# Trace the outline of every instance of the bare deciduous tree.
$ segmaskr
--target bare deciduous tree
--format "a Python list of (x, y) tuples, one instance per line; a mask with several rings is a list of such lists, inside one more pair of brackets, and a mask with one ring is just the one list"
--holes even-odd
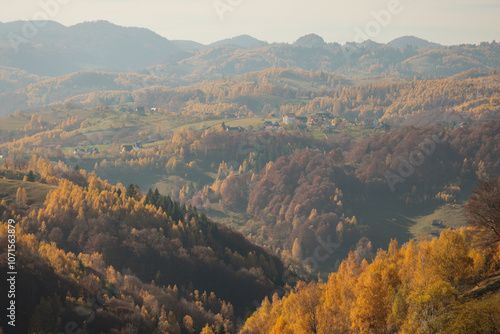
[(488, 244), (493, 245), (500, 242), (500, 178), (481, 181), (480, 185), (474, 190), (474, 194), (465, 205), (466, 214), (469, 219), (468, 224), (479, 229), (484, 242)]

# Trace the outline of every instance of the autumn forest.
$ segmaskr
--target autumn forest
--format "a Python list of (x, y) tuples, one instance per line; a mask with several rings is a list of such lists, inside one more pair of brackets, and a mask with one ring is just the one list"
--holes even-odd
[[(136, 30), (101, 21), (71, 28), (52, 26), (53, 35), (38, 35), (26, 49), (26, 60), (0, 52), (0, 279), (10, 284), (4, 309), (15, 303), (14, 318), (1, 315), (0, 333), (201, 333), (205, 334), (368, 333), (500, 333), (500, 45), (493, 43), (447, 46), (407, 37), (390, 43), (325, 43), (320, 36), (307, 35), (292, 43), (265, 43), (246, 37), (208, 45), (166, 40), (146, 29)], [(144, 46), (144, 53), (112, 63), (121, 39)], [(90, 50), (87, 56), (73, 39), (95, 33), (95, 42), (81, 41)], [(0, 42), (13, 27), (0, 25)], [(106, 42), (111, 49), (100, 54)], [(346, 45), (355, 48), (346, 56)]]

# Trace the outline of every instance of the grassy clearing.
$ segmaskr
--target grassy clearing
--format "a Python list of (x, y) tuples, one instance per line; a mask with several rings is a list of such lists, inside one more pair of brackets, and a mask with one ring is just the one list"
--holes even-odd
[(182, 125), (175, 128), (172, 130), (176, 131), (182, 128), (197, 130), (203, 126), (208, 128), (221, 125), (224, 122), (226, 126), (236, 127), (239, 126), (246, 128), (246, 127), (253, 126), (254, 128), (258, 128), (262, 126), (265, 121), (277, 121), (274, 119), (267, 119), (252, 117), (253, 118), (229, 119), (220, 119), (204, 121)]
[(456, 203), (449, 203), (442, 205), (435, 206), (435, 207), (425, 211), (421, 211), (419, 215), (414, 215), (409, 218), (412, 222), (410, 232), (413, 237), (416, 237), (421, 234), (428, 234), (435, 230), (439, 231), (443, 229), (433, 227), (431, 224), (433, 220), (442, 220), (445, 226), (456, 229), (466, 225), (467, 219), (464, 213), (463, 206), (470, 196), (473, 190), (476, 186), (476, 182), (470, 182), (463, 185), (461, 191), (457, 196)]
[(318, 140), (327, 138), (327, 137), (323, 131), (318, 127), (314, 127), (312, 131), (313, 138)]
[(28, 205), (33, 208), (40, 208), (45, 200), (46, 196), (50, 190), (57, 188), (56, 186), (53, 186), (36, 182), (30, 182), (18, 180), (4, 179), (0, 179), (0, 201), (5, 199), (8, 204), (16, 202), (16, 195), (18, 188), (25, 188), (28, 200)]
[(237, 230), (245, 234), (249, 231), (243, 231), (242, 229), (250, 218), (247, 214), (243, 212), (239, 212), (225, 211), (221, 208), (219, 204), (214, 203), (211, 205), (211, 209), (207, 210), (206, 213), (209, 217), (217, 222), (225, 225), (229, 227), (234, 230)]
[(461, 201), (455, 204), (434, 204), (424, 207), (410, 209), (410, 208), (398, 202), (387, 201), (382, 199), (380, 200), (371, 202), (353, 210), (355, 215), (360, 223), (367, 226), (366, 236), (371, 240), (375, 248), (386, 248), (390, 241), (395, 238), (401, 243), (405, 242), (422, 234), (430, 234), (434, 231), (439, 231), (443, 229), (431, 226), (433, 220), (442, 220), (445, 226), (455, 228), (459, 228), (465, 225), (467, 221), (464, 215), (462, 206), (465, 201)]
[(190, 180), (185, 179), (179, 176), (173, 175), (169, 175), (165, 174), (163, 175), (158, 175), (158, 178), (149, 185), (145, 185), (144, 188), (141, 185), (141, 190), (144, 192), (151, 188), (153, 189), (158, 188), (159, 192), (164, 195), (168, 195), (173, 197), (177, 197), (180, 189), (187, 184), (189, 184)]
[(13, 114), (8, 116), (0, 118), (0, 130), (4, 131), (15, 130), (22, 128), (31, 121), (26, 116), (18, 115), (13, 115)]
[(417, 216), (409, 219), (415, 224), (409, 229), (413, 237), (416, 237), (421, 234), (428, 234), (435, 230), (440, 230), (442, 229), (431, 226), (432, 220), (442, 220), (444, 225), (448, 227), (457, 228), (464, 226), (467, 222), (462, 205), (463, 204), (446, 204), (436, 208), (433, 212), (427, 215)]

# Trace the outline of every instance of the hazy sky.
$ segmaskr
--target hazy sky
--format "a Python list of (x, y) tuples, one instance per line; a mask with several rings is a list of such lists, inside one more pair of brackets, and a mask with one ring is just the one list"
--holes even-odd
[(443, 44), (476, 43), (483, 41), (500, 40), (500, 0), (300, 0), (80, 0), (0, 0), (0, 22), (6, 22), (48, 17), (65, 25), (71, 25), (85, 21), (106, 20), (119, 25), (146, 27), (169, 39), (188, 39), (207, 44), (220, 39), (246, 34), (270, 42), (293, 42), (299, 37), (309, 33), (319, 34), (328, 42), (343, 42), (364, 39), (368, 37), (378, 42), (386, 42), (403, 35), (413, 35)]

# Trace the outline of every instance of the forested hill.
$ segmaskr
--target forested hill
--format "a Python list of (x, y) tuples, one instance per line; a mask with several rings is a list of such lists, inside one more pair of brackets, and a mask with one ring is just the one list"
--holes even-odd
[[(43, 159), (33, 158), (29, 167), (34, 172), (19, 185), (42, 182), (57, 185), (47, 196), (42, 207), (29, 211), (29, 202), (20, 189), (15, 202), (3, 201), (1, 207), (2, 221), (7, 222), (11, 217), (18, 222), (20, 252), (19, 267), (21, 280), (16, 301), (23, 306), (23, 319), (27, 320), (18, 326), (25, 332), (42, 332), (65, 326), (64, 322), (72, 320), (83, 326), (84, 315), (79, 314), (79, 307), (96, 308), (87, 312), (97, 311), (96, 320), (85, 324), (90, 333), (135, 327), (140, 333), (200, 331), (205, 325), (224, 326), (230, 332), (235, 332), (236, 318), (255, 308), (255, 303), (283, 286), (284, 268), (280, 260), (247, 240), (241, 235), (211, 221), (193, 208), (183, 206), (167, 197), (152, 191), (144, 197), (135, 186), (113, 186), (82, 170), (69, 169), (62, 165), (55, 167)], [(7, 228), (3, 223), (1, 238), (3, 244), (7, 239)], [(96, 307), (89, 301), (99, 299), (99, 303)]]
[(387, 250), (380, 249), (370, 263), (364, 259), (360, 261), (353, 252), (341, 264), (338, 271), (330, 274), (326, 282), (299, 283), (294, 291), (282, 298), (276, 294), (271, 300), (265, 299), (259, 309), (247, 320), (241, 333), (425, 333), (497, 333), (500, 326), (500, 237), (498, 231), (500, 225), (500, 177), (481, 182), (465, 205), (465, 213), (468, 218), (468, 227), (456, 230), (446, 229), (439, 237), (431, 239), (424, 237), (399, 245), (396, 240), (391, 240)]
[(349, 78), (345, 76), (332, 73), (284, 69), (268, 69), (223, 79), (198, 83), (192, 78), (170, 77), (161, 72), (151, 74), (125, 73), (112, 73), (84, 71), (53, 78), (41, 77), (11, 68), (0, 67), (0, 116), (22, 110), (37, 111), (44, 109), (59, 110), (70, 107), (99, 107), (131, 111), (138, 106), (154, 107), (163, 111), (186, 115), (219, 116), (223, 114), (247, 115), (250, 111), (254, 114), (265, 116), (274, 111), (275, 115), (290, 112), (303, 116), (309, 116), (315, 112), (324, 112), (351, 120), (375, 117), (391, 121), (406, 122), (406, 124), (432, 122), (439, 120), (439, 115), (448, 112), (464, 112), (475, 118), (490, 119), (498, 108), (500, 88), (498, 84), (500, 75), (498, 70), (484, 72), (474, 69), (443, 79), (402, 80)]
[[(83, 70), (124, 72), (139, 71), (153, 65), (161, 65), (168, 76), (196, 76), (202, 80), (278, 67), (284, 68), (331, 72), (356, 76), (379, 75), (396, 77), (431, 76), (450, 76), (474, 68), (485, 70), (498, 69), (500, 48), (496, 42), (470, 45), (443, 46), (410, 36), (403, 37), (386, 44), (369, 41), (341, 45), (337, 43), (327, 43), (319, 36), (312, 34), (301, 37), (293, 44), (281, 43), (269, 44), (246, 35), (235, 37), (205, 45), (189, 41), (171, 41), (147, 29), (118, 26), (106, 21), (85, 22), (69, 27), (50, 21), (43, 24), (28, 20), (0, 24), (0, 61), (2, 65), (21, 69), (39, 75), (57, 76)], [(23, 29), (37, 32), (34, 37), (27, 39), (23, 37)]]
[[(72, 73), (80, 70), (107, 71), (137, 71), (149, 66), (156, 60), (162, 58), (165, 63), (170, 56), (172, 60), (182, 59), (187, 53), (165, 38), (147, 29), (141, 28), (133, 28), (118, 26), (106, 21), (85, 22), (68, 27), (52, 21), (44, 22), (20, 21), (3, 24), (0, 29), (0, 63), (4, 66), (17, 68), (40, 75), (54, 76)], [(33, 31), (33, 38), (25, 38), (22, 31)]]

